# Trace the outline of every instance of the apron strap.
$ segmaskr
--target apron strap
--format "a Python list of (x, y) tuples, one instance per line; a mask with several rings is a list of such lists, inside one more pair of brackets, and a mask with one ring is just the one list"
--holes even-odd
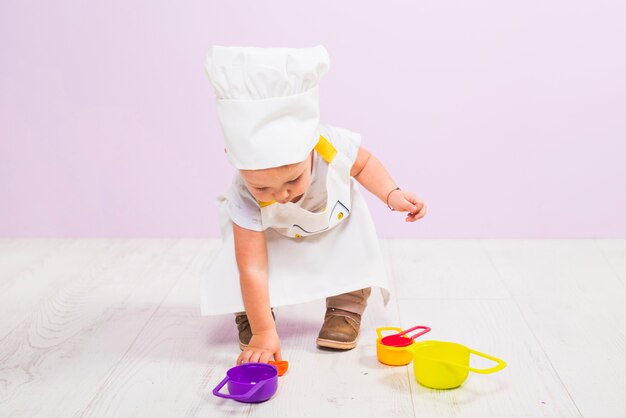
[(337, 151), (333, 145), (324, 137), (320, 135), (320, 139), (315, 147), (316, 152), (329, 164), (332, 162), (337, 154)]

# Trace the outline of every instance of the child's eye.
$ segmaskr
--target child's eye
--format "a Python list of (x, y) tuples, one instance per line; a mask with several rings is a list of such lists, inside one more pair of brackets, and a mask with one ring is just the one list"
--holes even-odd
[(268, 188), (266, 187), (256, 187), (255, 189), (259, 191), (264, 191)]
[(287, 182), (290, 184), (293, 184), (298, 182), (301, 178), (303, 176), (299, 176), (299, 177), (293, 180)]

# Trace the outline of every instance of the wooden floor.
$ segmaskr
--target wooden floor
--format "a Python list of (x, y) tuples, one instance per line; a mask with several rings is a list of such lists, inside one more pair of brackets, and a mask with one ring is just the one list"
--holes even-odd
[[(280, 379), (278, 393), (267, 403), (252, 405), (216, 398), (210, 393), (239, 354), (233, 316), (203, 317), (199, 315), (198, 285), (219, 241), (186, 239), (0, 239), (0, 417), (144, 416), (149, 417), (392, 417), (626, 417), (626, 240), (528, 241), (456, 240), (382, 241), (395, 287), (392, 299), (385, 309), (379, 293), (374, 291), (364, 318), (359, 347), (349, 352), (320, 351), (314, 344), (324, 311), (323, 301), (276, 309), (285, 360), (290, 360), (290, 371)], [(408, 327), (419, 323), (433, 328), (427, 339), (454, 341), (507, 360), (508, 368), (491, 375), (471, 374), (462, 388), (446, 391), (429, 390), (416, 383), (411, 366), (391, 367), (377, 363), (375, 351), (376, 328), (386, 326)]]

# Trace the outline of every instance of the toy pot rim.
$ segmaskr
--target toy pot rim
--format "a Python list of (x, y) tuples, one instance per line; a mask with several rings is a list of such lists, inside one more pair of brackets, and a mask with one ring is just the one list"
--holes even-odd
[[(378, 328), (377, 330), (377, 334), (380, 339), (381, 344), (390, 347), (407, 347), (414, 343), (415, 339), (431, 331), (430, 327), (422, 325), (417, 325), (405, 330), (394, 327)], [(398, 331), (397, 333), (383, 337), (381, 331), (390, 330)], [(406, 335), (415, 330), (421, 330), (413, 335)]]
[[(227, 371), (226, 376), (213, 390), (213, 395), (227, 399), (231, 399), (242, 402), (251, 403), (263, 402), (271, 398), (277, 390), (278, 370), (276, 366), (264, 363), (246, 363), (231, 368)], [(229, 392), (240, 392), (245, 391), (244, 393), (230, 394), (220, 393), (220, 390), (228, 383)]]
[[(427, 340), (416, 343), (406, 349), (413, 354), (414, 358), (419, 356), (423, 359), (447, 364), (468, 370), (480, 374), (488, 374), (496, 372), (506, 367), (506, 362), (500, 359), (478, 351), (458, 343), (443, 341), (431, 340)], [(430, 346), (453, 346), (459, 349), (467, 350), (470, 354), (474, 354), (491, 360), (497, 363), (495, 366), (489, 368), (483, 369), (474, 368), (460, 363), (450, 361), (440, 358), (434, 358), (427, 355), (418, 354), (419, 349), (427, 348)]]

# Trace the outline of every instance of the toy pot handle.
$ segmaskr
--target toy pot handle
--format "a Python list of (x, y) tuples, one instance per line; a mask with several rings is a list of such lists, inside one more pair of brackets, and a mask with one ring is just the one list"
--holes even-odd
[(381, 339), (383, 338), (382, 331), (391, 331), (402, 332), (402, 329), (395, 327), (384, 327), (382, 328), (377, 328), (376, 331), (379, 339)]
[(213, 394), (218, 397), (240, 401), (246, 401), (251, 398), (253, 394), (257, 392), (260, 388), (266, 384), (270, 379), (266, 379), (261, 381), (253, 386), (247, 393), (239, 395), (233, 395), (221, 393), (219, 392), (226, 383), (228, 382), (229, 378), (227, 375), (213, 390)]
[[(482, 374), (488, 374), (496, 372), (506, 367), (506, 362), (502, 360), (478, 351), (468, 348), (469, 352), (476, 355), (486, 358), (493, 361), (497, 363), (497, 365), (493, 367), (485, 369), (478, 369), (470, 367), (466, 365), (442, 359), (423, 356), (421, 357), (429, 360), (447, 364), (461, 368), (470, 370), (470, 371)], [(415, 351), (420, 347), (417, 345), (413, 345), (407, 349), (411, 354), (416, 355)]]
[(409, 339), (416, 340), (414, 339), (429, 332), (432, 329), (430, 328), (431, 327), (418, 325), (418, 326), (413, 327), (402, 332), (397, 335), (404, 335), (408, 334), (408, 333), (418, 329), (421, 329), (422, 331), (416, 334), (408, 337), (411, 338)]
[(469, 368), (470, 371), (482, 374), (488, 374), (496, 372), (505, 368), (507, 364), (505, 361), (478, 351), (469, 348), (470, 353), (486, 358), (493, 361), (497, 363), (496, 366), (490, 368), (484, 369), (478, 369), (470, 367)]

